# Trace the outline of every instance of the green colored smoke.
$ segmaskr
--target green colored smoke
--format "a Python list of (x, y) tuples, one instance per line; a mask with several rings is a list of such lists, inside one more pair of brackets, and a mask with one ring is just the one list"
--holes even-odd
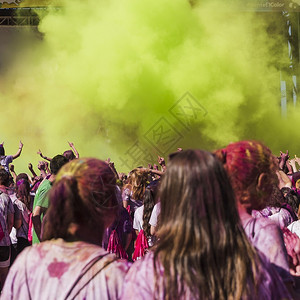
[[(51, 156), (61, 153), (68, 148), (67, 141), (73, 141), (82, 156), (94, 156), (104, 159), (111, 157), (119, 170), (128, 170), (128, 165), (123, 165), (120, 158), (127, 159), (137, 158), (131, 163), (138, 165), (144, 163), (139, 155), (131, 152), (136, 141), (153, 155), (165, 155), (178, 147), (212, 149), (240, 139), (257, 139), (263, 141), (275, 152), (288, 149), (299, 154), (297, 125), (300, 115), (294, 110), (287, 120), (280, 116), (280, 81), (279, 68), (287, 63), (287, 47), (282, 34), (267, 32), (269, 25), (280, 21), (280, 16), (272, 20), (268, 17), (230, 8), (222, 2), (210, 1), (200, 2), (192, 7), (187, 0), (136, 0), (84, 1), (66, 1), (65, 9), (50, 11), (41, 21), (39, 31), (43, 33), (43, 38), (20, 52), (0, 79), (2, 115), (1, 122), (3, 140), (9, 143), (9, 154), (16, 151), (19, 139), (23, 139), (25, 146), (22, 160), (19, 171), (24, 168), (27, 161), (37, 162), (36, 149), (41, 148), (46, 155)], [(183, 105), (187, 99), (185, 95), (189, 95), (190, 102), (198, 109), (192, 110)], [(181, 105), (190, 115), (188, 119), (179, 114)], [(167, 135), (157, 138), (157, 134), (167, 130)]]

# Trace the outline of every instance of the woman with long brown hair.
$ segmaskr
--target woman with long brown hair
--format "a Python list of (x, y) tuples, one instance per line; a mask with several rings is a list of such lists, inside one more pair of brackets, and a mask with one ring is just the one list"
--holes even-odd
[(187, 150), (170, 156), (167, 170), (161, 183), (159, 195), (161, 203), (160, 225), (157, 234), (159, 240), (153, 250), (146, 255), (142, 260), (135, 262), (126, 276), (122, 299), (271, 299), (286, 299), (290, 297), (279, 277), (264, 257), (259, 254), (249, 242), (243, 230), (236, 207), (233, 192), (227, 175), (221, 163), (210, 153), (198, 150)]
[(22, 224), (17, 230), (16, 234), (17, 238), (17, 254), (21, 253), (21, 252), (25, 247), (30, 246), (30, 242), (28, 240), (28, 233), (29, 227), (30, 215), (32, 211), (33, 197), (30, 193), (31, 188), (30, 187), (29, 179), (25, 173), (22, 173), (17, 176), (16, 181), (16, 198), (14, 204), (20, 212)]
[(148, 173), (145, 172), (139, 169), (133, 169), (130, 173), (128, 178), (127, 180), (127, 184), (123, 187), (122, 196), (123, 201), (123, 205), (126, 209), (130, 205), (130, 213), (133, 219), (134, 213), (139, 206), (140, 208), (143, 204), (142, 200), (144, 195), (145, 189), (148, 183)]
[(63, 166), (57, 175), (53, 186), (50, 191), (49, 198), (50, 204), (47, 214), (47, 219), (43, 236), (43, 242), (27, 248), (18, 256), (9, 273), (2, 295), (3, 299), (119, 299), (123, 282), (123, 278), (128, 269), (127, 262), (117, 261), (114, 255), (108, 253), (100, 247), (104, 230), (114, 221), (118, 208), (115, 190), (115, 176), (107, 164), (97, 159), (86, 158), (73, 160)]

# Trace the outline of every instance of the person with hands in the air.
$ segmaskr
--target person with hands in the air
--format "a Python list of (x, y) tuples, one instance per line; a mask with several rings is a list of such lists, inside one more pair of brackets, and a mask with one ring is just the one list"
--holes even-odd
[(4, 143), (3, 141), (0, 145), (0, 165), (4, 167), (4, 168), (9, 174), (9, 165), (12, 161), (20, 156), (23, 148), (23, 144), (20, 140), (19, 144), (19, 148), (16, 154), (14, 155), (10, 155), (6, 156), (5, 154)]

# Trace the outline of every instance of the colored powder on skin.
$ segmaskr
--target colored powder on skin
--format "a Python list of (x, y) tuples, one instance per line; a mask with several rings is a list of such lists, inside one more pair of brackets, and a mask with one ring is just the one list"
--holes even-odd
[[(1, 73), (0, 85), (2, 110), (1, 127), (1, 140), (5, 141), (7, 154), (15, 154), (19, 138), (24, 142), (24, 150), (20, 159), (15, 161), (18, 173), (31, 161), (34, 165), (40, 157), (34, 155), (40, 147), (44, 154), (51, 157), (68, 149), (67, 141), (73, 141), (81, 156), (93, 156), (103, 159), (110, 157), (115, 164), (118, 171), (128, 171), (130, 167), (122, 164), (122, 160), (134, 159), (132, 167), (142, 164), (141, 158), (136, 153), (130, 153), (135, 142), (139, 141), (154, 157), (176, 151), (177, 147), (213, 149), (222, 147), (232, 141), (254, 139), (262, 141), (274, 151), (289, 149), (291, 153), (299, 153), (297, 128), (300, 118), (299, 112), (291, 109), (288, 119), (281, 118), (280, 107), (280, 78), (278, 65), (288, 65), (286, 45), (282, 35), (271, 35), (266, 32), (269, 24), (278, 22), (284, 24), (278, 13), (273, 20), (270, 16), (241, 11), (236, 8), (230, 9), (228, 4), (220, 1), (200, 1), (192, 7), (188, 1), (178, 0), (78, 1), (65, 1), (65, 7), (60, 11), (50, 10), (40, 23), (39, 28), (44, 37), (34, 42), (16, 55), (5, 72)], [(190, 101), (198, 110), (182, 107), (189, 116), (185, 119), (178, 113), (183, 102), (177, 103), (188, 92), (191, 97)]]

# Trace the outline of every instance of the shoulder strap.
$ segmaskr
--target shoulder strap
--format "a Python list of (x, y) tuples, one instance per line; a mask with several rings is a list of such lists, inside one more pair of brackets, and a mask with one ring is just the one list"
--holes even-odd
[(255, 228), (256, 218), (254, 218), (252, 228), (252, 234), (251, 232), (252, 238), (254, 238), (255, 234)]
[(103, 254), (105, 255), (100, 256), (92, 262), (89, 266), (77, 279), (73, 284), (69, 291), (64, 299), (67, 300), (68, 298), (73, 300), (74, 298), (75, 300), (78, 295), (83, 289), (85, 287), (97, 276), (100, 272), (110, 264), (116, 260), (118, 258), (115, 258), (112, 260), (103, 265), (98, 271), (81, 286), (73, 297), (70, 297), (70, 296), (74, 289), (78, 284), (78, 283), (87, 273), (92, 267), (104, 257), (108, 255), (110, 253)]
[[(256, 219), (255, 217), (251, 217), (253, 218), (249, 219), (245, 225), (244, 227), (243, 225), (243, 227), (246, 232), (246, 229), (249, 225), (249, 234), (251, 234), (251, 237), (254, 238), (255, 234), (255, 227)], [(247, 231), (248, 233), (248, 230)]]

